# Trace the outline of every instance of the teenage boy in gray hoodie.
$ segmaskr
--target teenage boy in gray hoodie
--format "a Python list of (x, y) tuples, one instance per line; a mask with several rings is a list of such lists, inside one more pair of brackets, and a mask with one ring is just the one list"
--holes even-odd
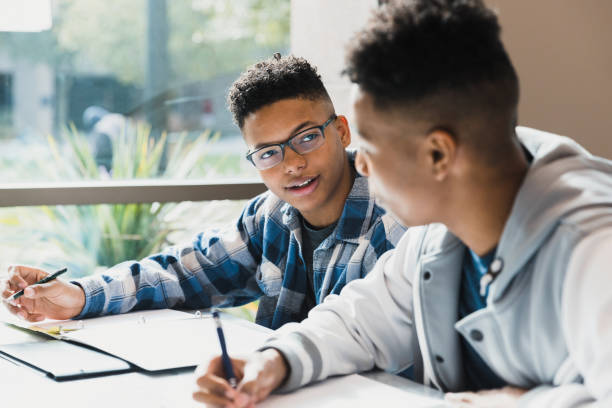
[(360, 150), (356, 161), (358, 172), (370, 177), (370, 185), (382, 203), (407, 225), (425, 225), (409, 229), (394, 251), (383, 255), (368, 278), (347, 285), (339, 296), (326, 299), (300, 324), (291, 323), (279, 329), (259, 352), (244, 360), (235, 360), (239, 373), (249, 373), (234, 391), (223, 379), (218, 357), (198, 371), (196, 400), (244, 406), (263, 399), (274, 389), (289, 390), (332, 376), (379, 368), (394, 373), (412, 365), (419, 381), (447, 392), (447, 400), (456, 406), (507, 407), (612, 407), (612, 291), (610, 287), (612, 252), (612, 163), (589, 154), (568, 138), (517, 126), (518, 78), (502, 44), (497, 17), (478, 0), (416, 0), (383, 6), (350, 45), (347, 74), (358, 85), (354, 105)]

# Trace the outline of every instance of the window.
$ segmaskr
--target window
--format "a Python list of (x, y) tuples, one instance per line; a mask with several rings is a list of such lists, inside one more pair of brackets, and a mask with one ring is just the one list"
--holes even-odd
[[(52, 0), (52, 28), (37, 32), (0, 32), (0, 178), (6, 191), (37, 182), (36, 198), (0, 205), (0, 249), (3, 269), (8, 263), (28, 263), (49, 268), (68, 263), (73, 277), (85, 275), (120, 260), (133, 259), (189, 237), (195, 230), (235, 219), (245, 201), (211, 201), (175, 203), (189, 198), (164, 194), (165, 188), (153, 189), (159, 200), (153, 198), (142, 204), (96, 204), (97, 197), (86, 205), (54, 205), (63, 190), (54, 183), (76, 183), (79, 187), (66, 193), (71, 204), (77, 203), (88, 188), (116, 180), (169, 179), (168, 184), (192, 180), (218, 182), (231, 178), (247, 179), (258, 174), (244, 157), (246, 149), (226, 107), (224, 98), (231, 83), (245, 67), (276, 52), (288, 53), (290, 0), (90, 0), (86, 2)], [(256, 194), (251, 190), (226, 189), (228, 195), (213, 193), (216, 198), (245, 199)], [(130, 229), (115, 228), (129, 217), (142, 220)]]
[[(52, 29), (36, 32), (0, 32), (0, 145), (10, 145), (10, 149), (0, 148), (0, 178), (6, 182), (43, 181), (63, 181), (69, 179), (184, 178), (213, 178), (257, 175), (243, 156), (246, 149), (224, 101), (228, 87), (245, 67), (278, 51), (286, 53), (289, 46), (289, 0), (182, 0), (178, 1), (158, 0), (93, 0), (85, 2), (54, 0), (52, 4)], [(119, 151), (138, 140), (146, 146), (161, 142), (159, 160), (149, 168), (147, 173), (126, 172), (121, 169), (128, 157), (115, 157)], [(192, 162), (188, 172), (173, 174), (168, 162), (179, 145), (193, 142), (206, 137), (208, 142), (198, 144), (202, 157)], [(67, 175), (65, 169), (48, 169), (58, 153), (66, 160), (80, 160), (77, 173)]]

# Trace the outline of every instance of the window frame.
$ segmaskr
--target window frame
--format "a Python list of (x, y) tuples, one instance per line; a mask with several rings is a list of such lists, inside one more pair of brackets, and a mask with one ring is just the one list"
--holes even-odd
[(246, 179), (225, 179), (220, 182), (190, 180), (186, 181), (161, 179), (153, 180), (139, 180), (92, 182), (46, 183), (0, 184), (0, 207), (40, 206), (45, 205), (81, 205), (142, 203), (222, 200), (227, 199), (234, 200), (249, 199), (267, 190), (264, 184), (260, 180)]

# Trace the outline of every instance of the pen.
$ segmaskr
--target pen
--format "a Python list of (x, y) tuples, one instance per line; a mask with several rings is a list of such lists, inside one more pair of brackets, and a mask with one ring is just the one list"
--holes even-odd
[[(34, 285), (43, 284), (55, 279), (60, 275), (66, 272), (68, 268), (63, 268), (41, 279), (33, 284)], [(10, 300), (14, 300), (22, 296), (24, 293), (25, 288), (15, 293), (8, 298)]]
[(224, 335), (218, 311), (213, 309), (212, 315), (215, 322), (216, 326), (222, 353), (221, 357), (226, 379), (232, 387), (232, 388), (236, 388), (237, 384), (237, 380), (234, 373), (230, 358), (227, 351)]

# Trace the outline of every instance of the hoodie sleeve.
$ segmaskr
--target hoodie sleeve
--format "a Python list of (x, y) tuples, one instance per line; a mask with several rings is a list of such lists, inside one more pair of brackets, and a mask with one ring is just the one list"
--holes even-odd
[(290, 374), (279, 392), (287, 392), (314, 381), (319, 381), (331, 376), (365, 371), (376, 367), (389, 371), (399, 371), (412, 363), (413, 354), (407, 346), (414, 335), (412, 317), (412, 271), (405, 257), (413, 257), (416, 250), (414, 231), (410, 229), (400, 241), (396, 249), (385, 253), (379, 259), (374, 268), (366, 278), (353, 281), (344, 288), (340, 295), (329, 295), (323, 303), (311, 310), (307, 319), (300, 324), (290, 323), (279, 329), (263, 348), (275, 348), (281, 352), (290, 366)]
[(608, 228), (584, 238), (576, 247), (570, 261), (563, 288), (562, 307), (563, 329), (569, 352), (568, 362), (583, 379), (582, 383), (564, 381), (560, 372), (553, 384), (536, 387), (521, 398), (520, 407), (556, 407), (563, 408), (612, 407), (612, 291), (610, 287), (612, 272), (612, 228)]

